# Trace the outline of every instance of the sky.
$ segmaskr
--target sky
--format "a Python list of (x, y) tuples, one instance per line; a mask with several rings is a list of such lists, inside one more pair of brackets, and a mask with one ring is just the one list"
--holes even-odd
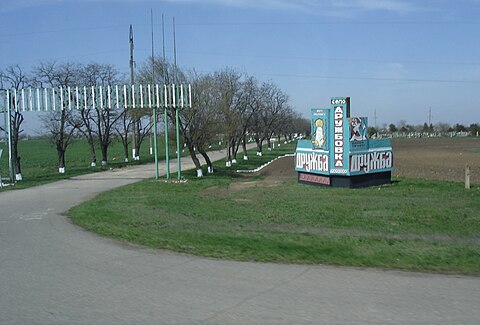
[(112, 64), (126, 74), (129, 70), (129, 25), (133, 24), (135, 48), (134, 57), (138, 68), (151, 53), (151, 9), (153, 13), (154, 50), (157, 55), (162, 53), (162, 14), (165, 21), (165, 42), (167, 59), (173, 58), (173, 16), (176, 22), (177, 61), (180, 68), (205, 73), (213, 72), (228, 67), (263, 81), (273, 81), (289, 95), (291, 106), (305, 117), (309, 116), (310, 108), (328, 107), (330, 97), (347, 96), (351, 97), (351, 116), (369, 116), (369, 124), (378, 126), (405, 121), (410, 124), (437, 123), (441, 122), (469, 124), (480, 122), (480, 23), (480, 0), (297, 0), (115, 0), (0, 0), (0, 69), (16, 63), (27, 71), (41, 62), (49, 61), (86, 63), (95, 62)]

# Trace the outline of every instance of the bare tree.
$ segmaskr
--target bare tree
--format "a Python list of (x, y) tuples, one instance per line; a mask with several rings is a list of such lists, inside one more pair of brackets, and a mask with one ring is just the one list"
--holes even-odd
[(263, 142), (267, 140), (267, 144), (269, 151), (272, 148), (271, 139), (274, 135), (281, 133), (285, 124), (289, 123), (289, 117), (292, 112), (292, 110), (288, 103), (288, 96), (277, 86), (270, 82), (264, 82), (258, 90), (254, 103), (256, 107), (251, 122), (251, 127), (257, 147), (257, 155), (262, 156)]
[[(65, 154), (68, 147), (72, 142), (76, 131), (80, 127), (81, 123), (74, 111), (67, 110), (67, 103), (65, 97), (60, 112), (51, 112), (42, 118), (43, 126), (50, 132), (50, 138), (55, 145), (57, 152), (59, 173), (65, 173)], [(40, 63), (35, 69), (34, 67), (34, 79), (37, 86), (64, 87), (73, 86), (76, 82), (78, 78), (79, 68), (78, 64), (68, 62), (59, 64), (55, 62)]]
[(242, 81), (242, 75), (235, 70), (226, 68), (214, 74), (216, 84), (215, 87), (219, 97), (217, 108), (218, 114), (220, 114), (222, 119), (222, 128), (221, 128), (226, 139), (227, 147), (227, 151), (226, 166), (229, 167), (236, 162), (236, 156), (237, 146), (240, 142), (239, 141), (242, 137), (241, 115), (243, 102)]
[(248, 77), (242, 84), (242, 94), (239, 107), (239, 112), (240, 134), (235, 153), (235, 157), (238, 150), (239, 145), (242, 144), (243, 156), (243, 160), (248, 160), (247, 143), (247, 136), (251, 127), (252, 120), (257, 108), (256, 101), (256, 97), (258, 94), (258, 81), (253, 77)]
[(85, 86), (102, 87), (101, 96), (95, 97), (95, 107), (87, 112), (83, 111), (81, 115), (83, 122), (83, 133), (87, 138), (93, 155), (92, 166), (95, 162), (96, 157), (93, 136), (95, 135), (100, 145), (102, 160), (102, 166), (106, 166), (108, 161), (108, 149), (113, 139), (113, 134), (115, 130), (114, 126), (118, 120), (122, 119), (124, 112), (120, 112), (110, 107), (107, 102), (107, 98), (112, 95), (113, 87), (108, 87), (119, 82), (121, 78), (117, 69), (113, 65), (105, 64), (91, 63), (80, 69), (80, 79)]
[(132, 120), (126, 112), (126, 110), (123, 110), (121, 114), (121, 118), (117, 120), (117, 121), (114, 126), (114, 128), (117, 134), (120, 138), (124, 151), (124, 161), (127, 162), (129, 161), (129, 149), (130, 141), (129, 132), (130, 132), (133, 121)]
[[(18, 109), (20, 105), (20, 97), (15, 100), (14, 96), (10, 96), (10, 106), (12, 109), (9, 116), (10, 128), (7, 132), (11, 133), (13, 166), (16, 180), (20, 181), (23, 179), (21, 171), (21, 160), (18, 149), (19, 136), (23, 132), (22, 125), (24, 121), (24, 116), (20, 113)], [(19, 65), (12, 65), (0, 72), (2, 76), (2, 84), (5, 80), (8, 88), (18, 90), (26, 86), (28, 78)], [(5, 131), (1, 126), (0, 130)]]
[(195, 89), (192, 99), (193, 103), (191, 108), (185, 108), (180, 111), (181, 116), (180, 123), (182, 134), (192, 159), (196, 167), (198, 177), (204, 176), (203, 174), (200, 163), (196, 155), (195, 148), (202, 155), (206, 162), (208, 172), (213, 174), (213, 164), (207, 152), (207, 148), (213, 141), (221, 124), (219, 117), (215, 110), (218, 104), (218, 97), (215, 88), (216, 85), (214, 76), (210, 75), (199, 76), (193, 72), (191, 78), (193, 88)]

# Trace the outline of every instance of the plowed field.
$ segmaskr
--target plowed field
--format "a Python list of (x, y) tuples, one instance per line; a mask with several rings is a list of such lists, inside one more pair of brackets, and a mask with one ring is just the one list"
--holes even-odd
[[(403, 139), (393, 139), (392, 144), (394, 151), (394, 162), (395, 170), (393, 175), (411, 178), (430, 179), (463, 182), (465, 173), (465, 165), (469, 165), (471, 169), (471, 183), (480, 183), (480, 138), (437, 138)], [(275, 179), (289, 177), (297, 177), (294, 168), (294, 162), (292, 157), (287, 157), (278, 160), (269, 165), (259, 173), (267, 178)]]

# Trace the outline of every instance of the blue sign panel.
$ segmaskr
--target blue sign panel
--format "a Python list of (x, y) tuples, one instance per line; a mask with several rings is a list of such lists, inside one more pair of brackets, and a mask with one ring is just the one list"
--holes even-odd
[[(311, 109), (311, 140), (300, 140), (297, 145), (295, 160), (295, 168), (299, 173), (299, 181), (304, 182), (328, 185), (331, 176), (355, 176), (376, 173), (391, 172), (393, 168), (393, 151), (389, 139), (374, 140), (368, 139), (368, 117), (350, 117), (350, 97), (333, 97), (330, 102), (330, 108)], [(317, 177), (311, 174), (322, 175)]]

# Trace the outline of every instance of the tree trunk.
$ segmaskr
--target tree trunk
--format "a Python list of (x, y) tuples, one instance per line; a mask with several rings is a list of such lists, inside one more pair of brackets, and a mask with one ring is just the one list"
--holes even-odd
[(88, 136), (87, 138), (90, 149), (91, 154), (92, 156), (91, 167), (95, 167), (96, 165), (96, 153), (93, 136)]
[(197, 175), (198, 177), (202, 177), (203, 175), (200, 162), (195, 153), (194, 146), (188, 139), (187, 137), (185, 140), (185, 141), (191, 157), (197, 171)]
[(272, 150), (272, 146), (270, 137), (267, 137), (266, 142), (267, 140), (267, 150), (270, 151)]
[(234, 136), (233, 138), (232, 136), (230, 144), (231, 148), (231, 162), (232, 164), (236, 164), (237, 163), (236, 156), (238, 149), (237, 142)]
[(16, 181), (19, 181), (23, 180), (21, 173), (21, 167), (20, 158), (18, 154), (18, 135), (15, 134), (15, 132), (11, 132), (13, 133), (12, 138), (12, 155), (15, 178)]
[(247, 144), (246, 137), (245, 135), (242, 140), (242, 148), (244, 156), (243, 158), (244, 160), (248, 160)]
[(62, 145), (57, 145), (57, 151), (58, 161), (59, 173), (63, 174), (64, 172), (65, 174), (65, 150), (64, 150)]
[(129, 149), (128, 140), (127, 138), (124, 142), (122, 139), (122, 142), (124, 150), (124, 162), (128, 162), (129, 158)]
[(236, 141), (235, 142), (235, 147), (234, 156), (235, 158), (234, 159), (236, 164), (236, 157), (238, 153), (239, 148), (242, 141), (242, 139), (240, 138)]
[(19, 181), (23, 180), (21, 172), (21, 164), (18, 150), (19, 134), (22, 132), (20, 128), (22, 123), (24, 119), (23, 115), (16, 111), (13, 116), (13, 121), (11, 118), (12, 132), (12, 150), (13, 166), (15, 174), (15, 181)]
[(257, 156), (262, 156), (262, 147), (263, 139), (258, 138), (256, 135), (255, 140), (257, 147)]
[(201, 155), (202, 155), (205, 160), (207, 165), (207, 169), (208, 173), (212, 173), (214, 172), (212, 162), (209, 157), (207, 153), (203, 147), (199, 147), (198, 150)]
[(102, 143), (101, 144), (102, 162), (101, 161), (102, 166), (106, 166), (108, 163), (108, 144)]
[(231, 167), (232, 162), (233, 150), (232, 146), (232, 142), (231, 137), (227, 142), (227, 154), (226, 163), (226, 167)]
[(134, 160), (140, 160), (140, 153), (141, 145), (143, 141), (142, 131), (139, 119), (136, 122), (135, 144), (134, 148), (135, 148), (136, 157), (134, 157)]

